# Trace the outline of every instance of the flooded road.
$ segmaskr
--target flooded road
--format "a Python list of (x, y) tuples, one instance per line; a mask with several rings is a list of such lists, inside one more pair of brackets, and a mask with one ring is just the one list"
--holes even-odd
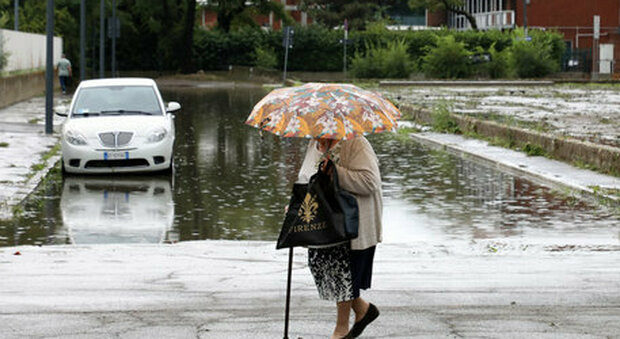
[[(275, 240), (279, 232), (284, 206), (288, 200), (290, 187), (303, 158), (305, 140), (281, 139), (266, 133), (262, 138), (256, 130), (243, 124), (251, 108), (267, 92), (260, 87), (236, 85), (238, 87), (164, 87), (161, 92), (165, 100), (181, 102), (183, 109), (176, 116), (175, 172), (173, 176), (73, 177), (64, 178), (57, 172), (50, 174), (13, 221), (0, 223), (0, 246), (31, 244), (156, 243), (208, 239), (228, 239)], [(592, 245), (620, 245), (619, 221), (611, 209), (582, 202), (563, 192), (557, 192), (482, 164), (459, 158), (444, 152), (432, 151), (412, 141), (391, 135), (379, 135), (368, 137), (380, 159), (384, 186), (384, 241), (392, 243), (421, 241), (443, 244), (491, 239), (512, 239), (553, 246)]]

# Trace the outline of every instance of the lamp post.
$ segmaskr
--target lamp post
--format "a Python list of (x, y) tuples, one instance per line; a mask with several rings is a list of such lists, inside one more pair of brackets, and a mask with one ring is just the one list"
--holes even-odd
[(53, 77), (54, 73), (53, 56), (53, 40), (54, 18), (54, 0), (48, 0), (46, 11), (47, 16), (46, 29), (46, 82), (45, 121), (45, 134), (53, 134)]
[(14, 29), (15, 31), (19, 31), (19, 0), (14, 0)]
[(116, 0), (112, 0), (112, 18), (109, 23), (111, 35), (111, 67), (112, 77), (116, 77), (116, 39), (117, 35), (116, 12)]
[(86, 64), (85, 52), (86, 36), (86, 22), (85, 15), (86, 9), (85, 0), (81, 0), (80, 5), (80, 81), (85, 80)]
[(100, 0), (100, 38), (99, 65), (99, 77), (104, 79), (105, 65), (105, 50), (104, 35), (105, 27), (104, 29), (105, 23), (104, 25), (105, 11), (104, 0)]
[(523, 0), (523, 24), (525, 36), (527, 39), (528, 34), (527, 21), (527, 5), (529, 5), (530, 1), (531, 0)]

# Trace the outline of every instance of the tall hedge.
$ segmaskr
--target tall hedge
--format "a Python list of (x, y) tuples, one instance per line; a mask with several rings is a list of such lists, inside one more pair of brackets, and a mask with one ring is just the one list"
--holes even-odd
[[(409, 59), (405, 68), (418, 70), (429, 69), (425, 64), (430, 60), (427, 55), (437, 48), (439, 42), (452, 41), (473, 54), (488, 53), (501, 59), (486, 65), (478, 66), (470, 73), (479, 75), (481, 69), (490, 77), (499, 77), (514, 74), (524, 77), (540, 76), (540, 74), (558, 70), (564, 46), (562, 36), (556, 33), (530, 30), (533, 42), (519, 38), (519, 31), (512, 32), (495, 30), (485, 31), (456, 31), (450, 30), (392, 31), (377, 27), (364, 31), (350, 31), (347, 47), (347, 62), (350, 66), (355, 57), (357, 63), (361, 64), (361, 57), (374, 53), (373, 58), (378, 55), (369, 49), (388, 48), (389, 43), (398, 41), (407, 48)], [(268, 31), (256, 29), (248, 29), (236, 31), (227, 34), (216, 30), (208, 31), (198, 28), (195, 34), (194, 53), (196, 65), (203, 70), (227, 69), (228, 65), (241, 65), (252, 66), (259, 65), (263, 61), (258, 59), (256, 51), (273, 51), (277, 60), (277, 68), (282, 70), (284, 59), (284, 49), (282, 45), (282, 31)], [(343, 31), (338, 29), (330, 29), (317, 25), (294, 27), (293, 48), (289, 50), (288, 71), (340, 71), (343, 67)], [(538, 69), (532, 74), (513, 69), (519, 64), (527, 65), (528, 61), (520, 62), (514, 53), (529, 53), (532, 49), (544, 51), (544, 57), (546, 64), (542, 72)], [(468, 76), (470, 72), (460, 72), (458, 76)], [(523, 55), (526, 60), (532, 57)], [(502, 70), (504, 66), (512, 69)], [(454, 73), (446, 76), (455, 77)], [(446, 40), (447, 35), (452, 38)]]

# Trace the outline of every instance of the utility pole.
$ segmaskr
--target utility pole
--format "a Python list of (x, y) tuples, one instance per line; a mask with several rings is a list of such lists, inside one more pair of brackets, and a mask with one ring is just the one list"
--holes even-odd
[(54, 74), (53, 55), (53, 41), (54, 19), (54, 0), (48, 0), (46, 11), (47, 16), (46, 29), (46, 100), (45, 107), (46, 111), (45, 118), (45, 134), (53, 134), (53, 78)]
[(87, 0), (81, 0), (80, 5), (80, 81), (85, 80), (86, 64), (85, 52), (86, 36), (86, 21), (85, 16), (86, 11), (85, 6), (86, 8), (85, 1)]
[(105, 78), (105, 45), (104, 40), (105, 26), (104, 22), (105, 16), (105, 11), (104, 0), (100, 0), (100, 40), (99, 63), (99, 78)]
[(14, 0), (14, 29), (15, 31), (19, 31), (19, 0)]
[(345, 77), (346, 77), (347, 67), (347, 53), (348, 33), (348, 21), (346, 18), (344, 21), (344, 35), (343, 44), (344, 48), (343, 59), (343, 72)]
[(601, 57), (598, 54), (598, 50), (600, 35), (600, 15), (593, 15), (593, 32), (592, 55), (592, 73), (591, 78), (597, 77), (600, 72), (600, 65), (599, 60), (596, 60)]
[(112, 77), (116, 77), (116, 36), (117, 32), (116, 17), (116, 0), (112, 0), (112, 18), (109, 24), (111, 26), (111, 30), (110, 30), (112, 35), (111, 38), (112, 42), (111, 51), (111, 65)]
[(289, 48), (292, 48), (293, 40), (293, 36), (294, 32), (292, 27), (287, 25), (284, 29), (283, 36), (283, 46), (285, 49), (285, 58), (284, 62), (283, 79), (283, 83), (285, 83), (286, 79)]
[(529, 4), (530, 0), (523, 0), (523, 24), (525, 36), (526, 40), (528, 35), (527, 20), (527, 5)]

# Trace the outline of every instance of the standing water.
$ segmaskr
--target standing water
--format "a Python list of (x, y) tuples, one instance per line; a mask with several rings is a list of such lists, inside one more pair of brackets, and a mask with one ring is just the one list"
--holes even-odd
[[(243, 124), (254, 104), (267, 93), (263, 88), (251, 85), (212, 85), (193, 87), (164, 87), (161, 92), (166, 100), (181, 102), (183, 109), (176, 116), (175, 172), (172, 176), (146, 175), (62, 177), (57, 171), (49, 175), (13, 220), (0, 222), (0, 246), (23, 245), (172, 242), (207, 239), (235, 239), (276, 240), (280, 228), (290, 189), (303, 158), (306, 141), (299, 139), (281, 139), (270, 134), (260, 135), (257, 130)], [(384, 194), (384, 241), (389, 242), (428, 242), (439, 244), (456, 241), (473, 242), (490, 239), (523, 240), (546, 244), (588, 244), (617, 246), (619, 242), (618, 218), (608, 209), (580, 201), (571, 196), (477, 163), (442, 152), (432, 151), (410, 140), (385, 134), (368, 137), (380, 159)]]

